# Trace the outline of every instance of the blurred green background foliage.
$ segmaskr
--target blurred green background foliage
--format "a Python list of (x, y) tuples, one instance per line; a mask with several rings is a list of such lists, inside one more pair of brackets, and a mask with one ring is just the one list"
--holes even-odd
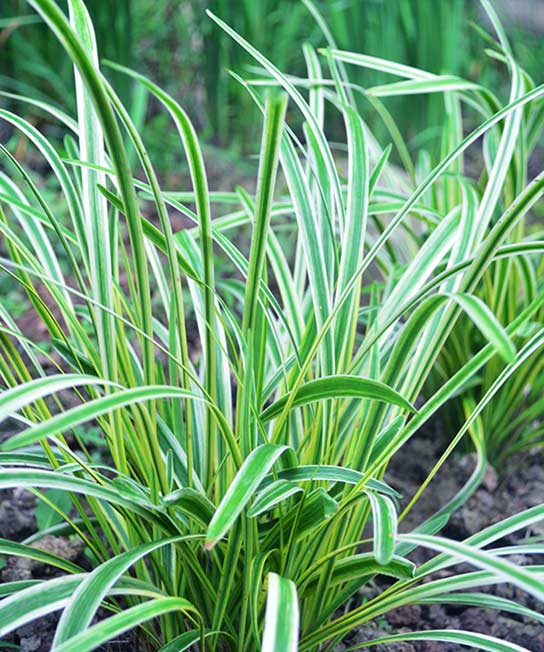
[[(189, 111), (208, 147), (221, 148), (236, 156), (255, 153), (258, 143), (256, 108), (246, 89), (230, 75), (230, 70), (246, 78), (261, 78), (261, 72), (253, 67), (248, 55), (207, 17), (205, 9), (210, 8), (274, 62), (281, 69), (297, 76), (307, 74), (301, 44), (306, 41), (319, 48), (326, 45), (318, 24), (302, 0), (94, 0), (87, 4), (94, 22), (101, 56), (143, 72), (175, 96)], [(472, 23), (483, 20), (479, 3), (468, 0), (320, 0), (315, 3), (323, 16), (338, 47), (396, 61), (436, 73), (456, 74), (500, 89), (504, 66), (485, 55), (486, 35)], [(25, 95), (39, 88), (43, 99), (73, 111), (75, 99), (70, 91), (72, 71), (53, 36), (22, 0), (3, 0), (0, 4), (0, 85), (3, 90)], [(442, 100), (439, 94), (387, 99), (384, 103), (413, 151), (439, 149)], [(107, 69), (109, 77), (137, 123), (144, 124), (151, 151), (160, 153), (159, 166), (164, 172), (175, 167), (175, 136), (163, 127), (166, 119), (141, 91), (134, 91), (128, 77)], [(536, 26), (516, 14), (516, 1), (504, 1), (500, 4), (519, 64), (538, 82), (543, 78), (539, 63), (544, 58), (544, 42)], [(351, 69), (351, 79), (364, 88), (392, 80), (379, 72)], [(360, 94), (360, 109), (375, 134), (386, 134), (375, 112)]]

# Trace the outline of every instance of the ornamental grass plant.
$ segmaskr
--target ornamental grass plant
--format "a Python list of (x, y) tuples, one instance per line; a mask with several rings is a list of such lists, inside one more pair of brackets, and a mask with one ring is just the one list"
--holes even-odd
[[(0, 117), (29, 141), (49, 167), (63, 201), (50, 204), (26, 166), (3, 145), (0, 187), (1, 270), (23, 289), (51, 340), (48, 352), (26, 337), (6, 309), (0, 307), (1, 418), (15, 420), (20, 428), (0, 444), (0, 489), (27, 488), (63, 521), (21, 543), (0, 540), (0, 553), (38, 560), (63, 571), (53, 579), (3, 583), (0, 588), (0, 638), (46, 614), (61, 610), (52, 649), (56, 652), (86, 652), (138, 627), (142, 649), (176, 652), (183, 650), (331, 651), (346, 634), (400, 606), (438, 601), (493, 607), (542, 621), (542, 615), (515, 601), (482, 593), (479, 588), (507, 582), (542, 601), (542, 566), (515, 565), (508, 557), (543, 552), (540, 542), (497, 547), (505, 535), (523, 531), (544, 517), (544, 506), (531, 507), (459, 543), (439, 535), (450, 516), (477, 489), (487, 458), (485, 416), (505, 393), (535, 382), (527, 367), (542, 350), (544, 293), (537, 277), (544, 243), (521, 228), (544, 192), (544, 174), (528, 177), (528, 159), (542, 131), (544, 92), (519, 67), (491, 4), (483, 0), (497, 38), (491, 53), (510, 75), (510, 94), (505, 100), (474, 82), (338, 49), (314, 6), (311, 12), (324, 32), (325, 50), (305, 46), (306, 78), (288, 76), (213, 13), (209, 18), (267, 72), (254, 81), (235, 77), (263, 112), (257, 191), (216, 192), (209, 188), (198, 137), (184, 108), (150, 80), (117, 65), (99, 63), (91, 21), (82, 0), (69, 0), (67, 16), (53, 0), (29, 0), (29, 4), (48, 25), (74, 64), (77, 115), (68, 115), (56, 106), (23, 96), (57, 123), (64, 136), (62, 144), (15, 113), (1, 108)], [(112, 68), (144, 86), (168, 112), (190, 169), (192, 188), (162, 189), (138, 129), (107, 79)], [(400, 514), (397, 493), (383, 478), (390, 460), (446, 406), (463, 400), (458, 427), (446, 423), (447, 450)], [(415, 164), (381, 97), (435, 94), (444, 102), (442, 155), (436, 163), (423, 155)], [(470, 437), (477, 444), (478, 468), (454, 499), (412, 531), (400, 534), (399, 525), (458, 444)], [(432, 640), (499, 652), (523, 648), (476, 632), (431, 630), (393, 633), (386, 640)], [(80, 539), (93, 568), (89, 571), (31, 544), (50, 533)], [(391, 143), (379, 143), (359, 116), (360, 101), (370, 102), (389, 130)], [(349, 82), (352, 65), (394, 75), (390, 84), (364, 89)], [(503, 271), (520, 270), (529, 290), (520, 304), (497, 315), (506, 283), (519, 283), (520, 276)], [(82, 427), (98, 428), (107, 453), (98, 461), (86, 448)], [(341, 116), (346, 136), (341, 147), (327, 139), (327, 122)], [(391, 580), (365, 602), (358, 591), (382, 575)], [(467, 173), (467, 156), (479, 147), (483, 153), (477, 179)], [(436, 554), (417, 568), (408, 555), (420, 545)], [(457, 345), (459, 323), (476, 335), (468, 350)], [(177, 211), (195, 226), (174, 232), (171, 216)], [(50, 499), (53, 490), (70, 496), (69, 508)], [(467, 113), (478, 126), (465, 135), (462, 122)], [(128, 149), (137, 153), (139, 167), (130, 167)]]

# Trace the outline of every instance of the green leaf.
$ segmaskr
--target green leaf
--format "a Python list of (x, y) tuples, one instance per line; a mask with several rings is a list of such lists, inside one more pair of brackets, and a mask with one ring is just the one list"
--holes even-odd
[(458, 77), (447, 75), (440, 75), (428, 80), (412, 80), (399, 82), (372, 87), (366, 90), (368, 94), (378, 97), (417, 94), (473, 90), (479, 88), (478, 83), (470, 82)]
[(469, 606), (474, 606), (480, 608), (501, 610), (507, 612), (521, 615), (526, 618), (533, 619), (538, 621), (544, 624), (544, 614), (528, 608), (511, 600), (487, 593), (478, 593), (472, 592), (460, 593), (456, 592), (451, 594), (445, 593), (426, 598), (419, 601), (420, 604), (447, 604)]
[[(326, 481), (357, 485), (364, 480), (364, 474), (356, 470), (344, 467), (328, 465), (299, 465), (277, 471), (277, 477), (294, 482), (301, 481)], [(401, 495), (384, 482), (370, 477), (364, 484), (368, 489), (400, 499)], [(261, 487), (268, 486), (273, 480), (273, 476), (267, 476), (263, 481)]]
[(412, 412), (416, 411), (413, 406), (394, 390), (379, 381), (347, 375), (338, 375), (318, 379), (302, 385), (295, 393), (294, 398), (288, 393), (264, 410), (261, 415), (261, 419), (265, 422), (279, 416), (287, 402), (291, 400), (293, 408), (315, 401), (320, 400), (342, 398), (368, 398), (393, 404)]
[(279, 518), (275, 520), (269, 532), (263, 542), (263, 549), (273, 549), (281, 547), (281, 541), (291, 537), (298, 542), (313, 530), (321, 527), (338, 509), (338, 503), (320, 486), (313, 491), (307, 492), (298, 504), (293, 505)]
[[(164, 385), (137, 387), (121, 391), (93, 400), (59, 414), (12, 437), (0, 446), (0, 450), (12, 450), (18, 447), (26, 446), (39, 440), (71, 429), (86, 422), (97, 418), (114, 410), (137, 403), (160, 398), (180, 399), (184, 398), (193, 399), (200, 401), (204, 400), (201, 395), (180, 388)], [(220, 423), (222, 433), (226, 434), (230, 430), (216, 407), (209, 405)], [(233, 439), (229, 436), (229, 444), (237, 462), (239, 459), (239, 452)]]
[[(63, 516), (45, 502), (40, 501), (36, 508), (35, 513), (36, 522), (39, 530), (45, 530), (53, 526), (63, 522)], [(65, 492), (54, 490), (46, 492), (46, 498), (63, 512), (68, 515), (72, 506), (72, 501), (70, 496)]]
[(158, 652), (184, 652), (189, 649), (204, 638), (204, 639), (220, 632), (214, 632), (207, 629), (202, 636), (202, 631), (190, 631), (178, 636), (161, 648)]
[(463, 310), (479, 329), (487, 340), (492, 344), (507, 363), (511, 363), (514, 359), (516, 355), (516, 349), (511, 339), (489, 308), (482, 300), (475, 296), (466, 294), (454, 294), (453, 297)]
[(58, 645), (53, 645), (50, 652), (89, 652), (99, 647), (108, 641), (150, 620), (165, 614), (180, 611), (190, 616), (198, 613), (192, 604), (186, 599), (175, 597), (160, 597), (129, 608), (102, 621)]
[(393, 643), (397, 641), (423, 641), (428, 640), (462, 645), (487, 652), (531, 652), (525, 648), (487, 635), (461, 630), (429, 630), (423, 631), (397, 634), (367, 641), (361, 644), (348, 648), (346, 652), (352, 651), (371, 646), (387, 643)]
[[(105, 185), (106, 177), (104, 173), (84, 166), (81, 170), (81, 197), (84, 216), (86, 255), (89, 261), (93, 297), (109, 310), (95, 309), (98, 341), (104, 375), (111, 380), (117, 380), (117, 358), (114, 354), (115, 346), (115, 325), (114, 318), (110, 311), (114, 309), (112, 276), (113, 272), (111, 248), (116, 244), (110, 242), (108, 206), (106, 200), (98, 189), (98, 184)], [(96, 110), (86, 91), (84, 79), (76, 67), (75, 72), (75, 84), (79, 131), (79, 156), (81, 160), (101, 166), (106, 164), (106, 160), (103, 131)], [(69, 0), (68, 6), (71, 24), (92, 64), (98, 69), (98, 55), (95, 34), (89, 14), (82, 0)]]
[[(199, 228), (200, 259), (204, 284), (204, 300), (205, 342), (204, 351), (206, 363), (204, 367), (204, 383), (207, 394), (212, 401), (216, 400), (217, 394), (215, 325), (216, 321), (215, 310), (216, 299), (214, 290), (215, 286), (214, 258), (209, 193), (208, 184), (202, 151), (195, 129), (185, 110), (168, 94), (145, 77), (127, 68), (113, 64), (112, 67), (129, 75), (141, 83), (163, 104), (170, 114), (176, 126), (185, 151), (195, 194)], [(212, 473), (215, 462), (213, 455), (215, 448), (215, 427), (213, 415), (207, 410), (205, 414), (208, 463), (208, 473)]]
[[(328, 582), (329, 586), (333, 586), (347, 582), (351, 582), (360, 579), (362, 583), (373, 575), (378, 574), (394, 577), (398, 579), (411, 579), (414, 577), (415, 567), (414, 563), (402, 557), (394, 555), (387, 564), (378, 563), (374, 553), (360, 553), (339, 560), (335, 562), (334, 568)], [(307, 580), (309, 586), (307, 587), (310, 591), (319, 581), (321, 570), (317, 569)]]
[(19, 592), (27, 588), (43, 583), (43, 580), (21, 580), (19, 581), (7, 582), (3, 582), (0, 586), (0, 599), (5, 597)]
[(0, 421), (4, 419), (26, 406), (53, 393), (79, 386), (97, 384), (111, 384), (106, 381), (90, 375), (70, 374), (63, 374), (36, 379), (4, 391), (0, 397)]
[[(49, 0), (29, 0), (57, 38), (77, 69), (85, 89), (86, 101), (92, 104), (100, 122), (116, 179), (116, 183), (124, 204), (133, 257), (136, 283), (135, 294), (137, 304), (135, 308), (141, 328), (147, 337), (142, 340), (144, 377), (148, 384), (153, 384), (155, 365), (151, 298), (147, 260), (135, 189), (123, 137), (107, 94), (106, 86), (94, 60), (56, 3)], [(84, 237), (80, 234), (79, 239), (83, 241)]]
[(265, 444), (254, 449), (243, 463), (220, 503), (208, 527), (205, 545), (206, 549), (211, 549), (225, 534), (249, 501), (264, 478), (278, 458), (288, 448), (284, 446)]
[(0, 604), (0, 639), (12, 631), (41, 616), (54, 611), (64, 606), (68, 598), (83, 579), (85, 574), (65, 576), (31, 586), (23, 590), (18, 591), (12, 595), (2, 600)]
[(262, 652), (297, 652), (298, 648), (299, 624), (299, 610), (296, 587), (293, 582), (274, 573), (268, 573), (268, 588), (262, 648)]
[(188, 516), (197, 520), (206, 528), (207, 528), (214, 514), (215, 510), (213, 503), (202, 493), (189, 487), (186, 487), (169, 494), (163, 498), (163, 502), (166, 507), (173, 507)]
[[(364, 251), (368, 216), (369, 194), (369, 166), (364, 122), (357, 112), (346, 106), (343, 111), (347, 134), (349, 158), (346, 221), (340, 249), (341, 253), (336, 291), (336, 295), (340, 296), (342, 291), (356, 270)], [(336, 324), (336, 348), (343, 368), (347, 367), (346, 361), (350, 359), (354, 335), (357, 327), (359, 290), (355, 287), (351, 301), (346, 301), (339, 313)]]
[(124, 507), (148, 519), (161, 524), (162, 520), (158, 513), (154, 513), (152, 505), (144, 507), (140, 501), (136, 502), (116, 490), (85, 479), (68, 476), (58, 472), (38, 470), (18, 469), (0, 469), (0, 489), (19, 487), (24, 487), (52, 489), (58, 489), (88, 496)]
[(435, 77), (433, 74), (414, 67), (408, 66), (384, 59), (367, 55), (336, 49), (332, 49), (328, 51), (334, 59), (355, 65), (411, 79), (429, 80)]
[(83, 580), (76, 589), (64, 610), (56, 629), (53, 648), (59, 647), (68, 640), (86, 630), (94, 617), (104, 598), (114, 585), (127, 570), (139, 560), (161, 547), (174, 543), (180, 543), (188, 537), (172, 537), (140, 546), (115, 557), (105, 562), (99, 566)]
[(527, 592), (539, 600), (544, 602), (544, 587), (541, 582), (521, 567), (492, 554), (492, 552), (484, 551), (466, 543), (462, 543), (435, 536), (414, 533), (410, 534), (399, 535), (399, 539), (445, 553), (474, 565), (479, 568), (491, 571), (505, 580)]
[[(540, 504), (522, 511), (498, 522), (473, 535), (466, 540), (463, 544), (475, 547), (482, 547), (490, 544), (509, 535), (531, 526), (544, 520), (544, 504)], [(422, 577), (434, 573), (443, 568), (453, 565), (451, 554), (442, 554), (435, 557), (419, 567), (417, 573), (418, 577)]]
[(34, 546), (26, 545), (22, 543), (13, 542), (5, 539), (0, 539), (0, 554), (5, 555), (22, 557), (40, 562), (40, 563), (50, 565), (69, 573), (79, 573), (83, 570), (75, 564), (53, 554)]
[(397, 513), (393, 502), (389, 497), (371, 492), (367, 492), (368, 497), (371, 505), (373, 518), (373, 548), (374, 554), (378, 563), (385, 565), (389, 563), (393, 557), (396, 542), (397, 530)]
[(280, 479), (268, 485), (264, 490), (260, 491), (248, 512), (248, 517), (253, 518), (271, 509), (294, 494), (304, 491), (303, 489), (295, 484), (286, 480)]
[(255, 214), (244, 302), (244, 311), (242, 329), (244, 335), (254, 330), (258, 303), (259, 288), (263, 272), (273, 196), (276, 180), (280, 145), (284, 119), (287, 105), (287, 95), (282, 94), (278, 97), (269, 96), (266, 103), (259, 171), (258, 175), (259, 183), (257, 191), (255, 206)]

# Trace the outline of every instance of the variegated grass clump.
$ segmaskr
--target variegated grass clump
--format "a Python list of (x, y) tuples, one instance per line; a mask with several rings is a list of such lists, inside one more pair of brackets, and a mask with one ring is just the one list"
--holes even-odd
[[(458, 543), (435, 535), (480, 483), (486, 460), (482, 415), (542, 347), (544, 332), (537, 324), (544, 300), (540, 284), (534, 282), (523, 306), (500, 323), (482, 280), (498, 265), (534, 266), (544, 244), (519, 227), (544, 190), (544, 175), (527, 179), (527, 160), (542, 129), (544, 87), (536, 87), (518, 66), (491, 6), (483, 1), (499, 40), (493, 53), (511, 74), (511, 92), (506, 103), (475, 83), (337, 49), (316, 8), (307, 2), (329, 45), (319, 53), (306, 45), (307, 79), (288, 77), (217, 17), (210, 17), (255, 58), (263, 73), (257, 80), (241, 80), (264, 114), (257, 191), (210, 192), (198, 139), (186, 112), (150, 80), (124, 70), (153, 94), (169, 113), (189, 165), (193, 189), (162, 190), (137, 129), (99, 67), (92, 26), (82, 0), (69, 0), (69, 17), (51, 0), (28, 0), (63, 45), (75, 68), (76, 116), (26, 97), (66, 131), (65, 149), (18, 115), (1, 109), (0, 116), (27, 138), (47, 163), (62, 195), (64, 210), (51, 206), (22, 163), (2, 146), (1, 227), (7, 251), (0, 265), (23, 289), (50, 336), (54, 374), (44, 368), (42, 352), (2, 309), (0, 416), (17, 418), (22, 428), (0, 446), (0, 488), (26, 487), (58, 513), (63, 522), (21, 544), (0, 541), (0, 553), (34, 558), (65, 571), (59, 578), (3, 584), (0, 606), (1, 636), (38, 617), (62, 609), (52, 649), (58, 652), (91, 650), (137, 626), (153, 650), (331, 650), (347, 632), (400, 606), (438, 601), (490, 606), (542, 620), (542, 616), (513, 601), (477, 593), (479, 586), (508, 582), (542, 600), (542, 567), (513, 565), (507, 555), (543, 552), (540, 543), (488, 549), (504, 536), (525, 529), (544, 516), (543, 506), (531, 508)], [(407, 508), (398, 515), (396, 492), (383, 479), (389, 460), (439, 411), (492, 369), (497, 369), (481, 394), (467, 397), (460, 430), (446, 432), (451, 444)], [(436, 164), (423, 155), (416, 165), (380, 96), (439, 92), (444, 98), (443, 156)], [(399, 534), (397, 527), (454, 448), (468, 433), (477, 444), (478, 466), (459, 494), (411, 533)], [(442, 359), (450, 355), (455, 325), (463, 315), (482, 341), (414, 407)], [(450, 630), (391, 634), (389, 641), (431, 639), (496, 651), (522, 649), (478, 633)], [(93, 563), (92, 572), (28, 544), (52, 533), (79, 537)], [(357, 109), (361, 92), (389, 126), (392, 142), (383, 149), (368, 131)], [(366, 91), (349, 83), (348, 65), (376, 68), (403, 80)], [(344, 174), (323, 128), (331, 110), (344, 119), (348, 170)], [(92, 422), (100, 427), (110, 459), (100, 464), (88, 454), (77, 429)], [(465, 152), (481, 139), (484, 155), (479, 181), (465, 174)], [(393, 578), (387, 588), (365, 603), (356, 598), (361, 587), (380, 575)], [(203, 354), (195, 362), (188, 345), (188, 319), (196, 321)], [(437, 555), (418, 568), (406, 557), (415, 546), (430, 548)], [(304, 119), (304, 135), (297, 137), (286, 122), (287, 104)], [(195, 228), (174, 232), (169, 210), (193, 219)], [(440, 579), (434, 574), (463, 560), (477, 568)], [(63, 511), (47, 497), (52, 489), (69, 493), (72, 507)], [(465, 112), (480, 123), (467, 137), (462, 133)], [(139, 175), (128, 164), (127, 147), (138, 153)], [(225, 259), (236, 269), (236, 277), (220, 275)], [(142, 215), (143, 202), (152, 204), (155, 222)], [(112, 613), (105, 621), (93, 620), (102, 605)], [(394, 146), (403, 168), (389, 161)]]

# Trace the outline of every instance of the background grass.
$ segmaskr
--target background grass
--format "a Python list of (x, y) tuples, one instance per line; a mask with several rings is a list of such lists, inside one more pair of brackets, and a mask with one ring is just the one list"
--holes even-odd
[[(324, 45), (323, 35), (300, 0), (241, 2), (189, 0), (182, 3), (172, 0), (123, 0), (113, 3), (106, 0), (97, 0), (89, 6), (101, 56), (149, 75), (176, 98), (193, 106), (192, 117), (207, 143), (232, 150), (231, 162), (239, 161), (236, 152), (255, 153), (258, 114), (248, 95), (229, 74), (229, 70), (244, 72), (256, 63), (230, 39), (205, 18), (205, 9), (209, 8), (224, 19), (262, 51), (281, 69), (289, 69), (290, 74), (305, 75), (305, 65), (300, 42), (307, 41), (316, 47)], [(498, 87), (504, 80), (500, 67), (484, 55), (485, 40), (473, 25), (485, 18), (477, 2), (469, 0), (383, 0), (370, 2), (322, 0), (316, 3), (339, 47), (393, 60), (433, 72), (455, 74)], [(65, 106), (71, 102), (72, 71), (58, 44), (42, 22), (29, 12), (25, 0), (5, 0), (0, 7), (0, 45), (2, 53), (0, 72), (4, 89), (24, 92), (30, 88), (44, 98)], [(427, 147), (436, 155), (440, 138), (441, 98), (413, 96), (401, 99), (389, 97), (386, 103), (412, 151)], [(152, 142), (160, 140), (161, 160), (157, 164), (162, 172), (179, 163), (174, 141), (168, 142), (163, 114), (151, 107), (125, 76), (111, 72), (114, 86), (138, 125), (142, 112), (149, 111), (154, 118), (144, 121)], [(539, 62), (544, 52), (540, 35), (509, 20), (506, 24), (518, 62), (538, 82), (543, 77)], [(378, 71), (352, 71), (351, 80), (369, 88), (387, 79)], [(364, 101), (358, 100), (359, 108), (378, 137), (384, 135), (383, 125)], [(339, 123), (330, 122), (329, 128), (338, 137)]]

